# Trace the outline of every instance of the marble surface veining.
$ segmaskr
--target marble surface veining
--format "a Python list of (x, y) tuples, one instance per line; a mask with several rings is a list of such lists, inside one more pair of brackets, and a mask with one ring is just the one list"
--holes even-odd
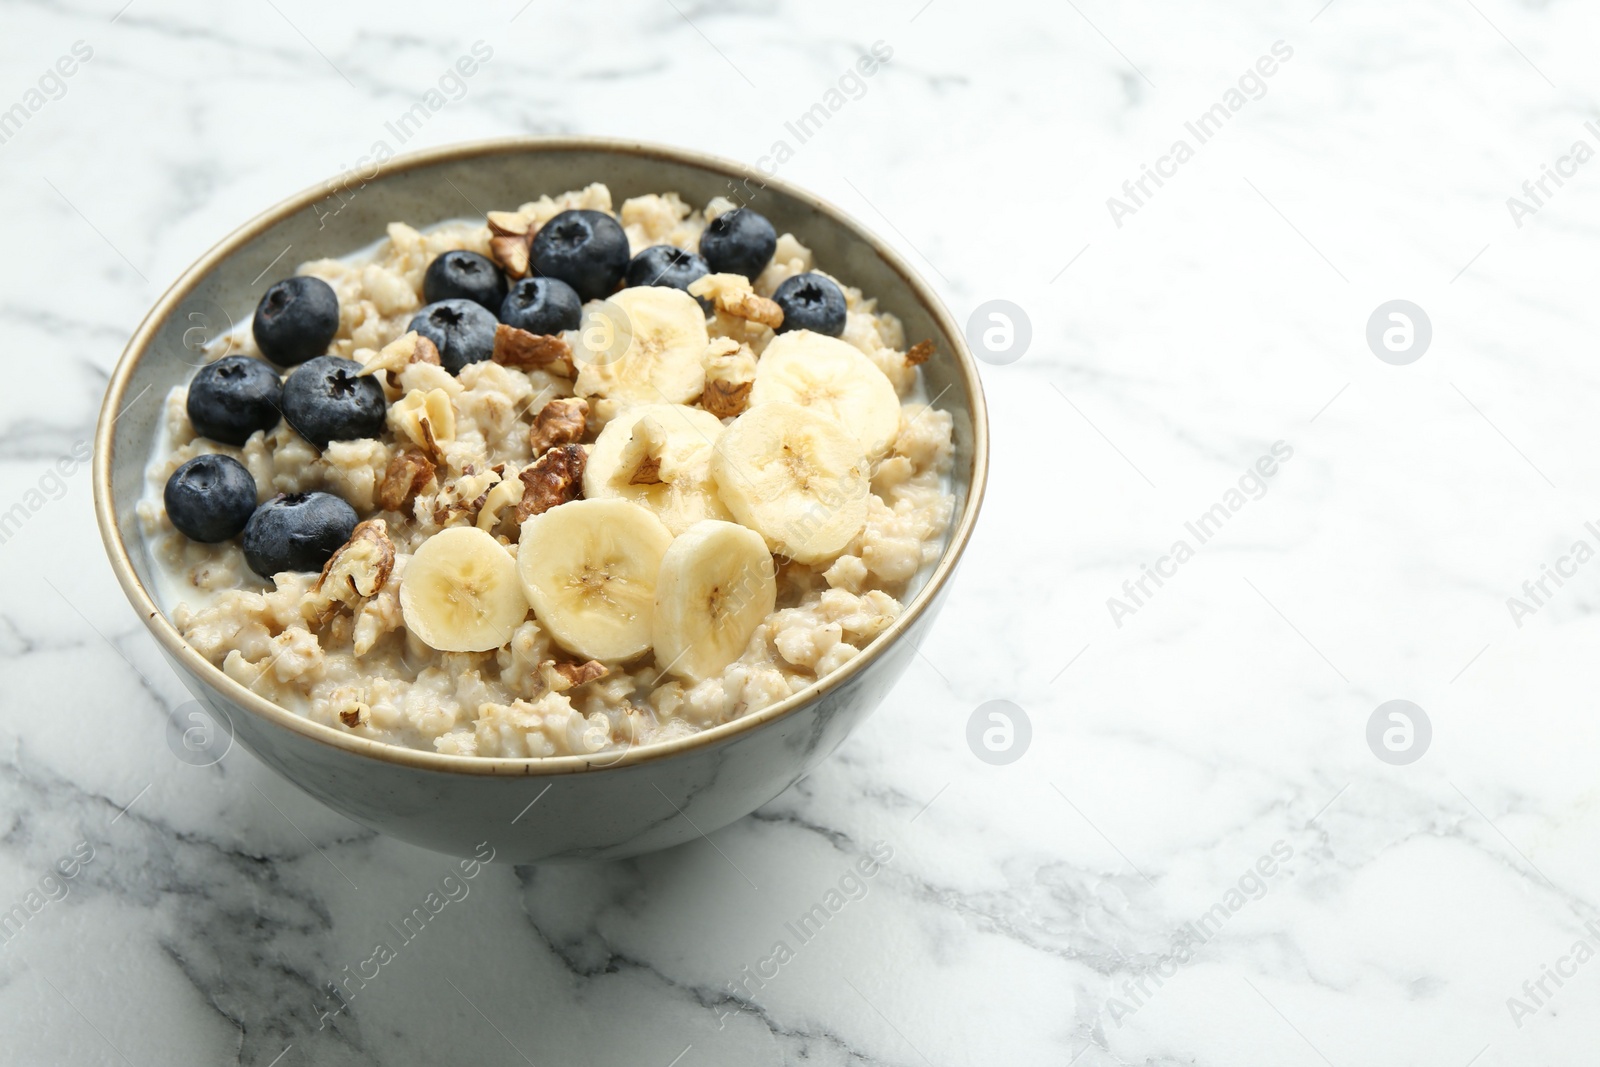
[[(1175, 2), (649, 0), (472, 4), (6, 0), (0, 37), (0, 330), (9, 384), (0, 399), (0, 887), (0, 910), (24, 909), (0, 945), (0, 1064), (755, 1064), (1406, 1065), (1450, 1067), (1591, 1063), (1600, 1028), (1600, 725), (1600, 590), (1594, 241), (1600, 232), (1600, 108), (1592, 58), (1600, 12), (1575, 0)], [(767, 167), (837, 202), (907, 252), (962, 320), (993, 298), (1021, 307), (1032, 333), (1021, 358), (983, 367), (995, 432), (988, 510), (924, 654), (875, 717), (817, 772), (757, 813), (697, 844), (613, 866), (459, 871), (451, 860), (375, 836), (322, 809), (238, 750), (208, 769), (181, 764), (166, 743), (167, 710), (187, 699), (115, 586), (95, 533), (82, 449), (114, 359), (145, 308), (211, 242), (266, 205), (346, 169), (381, 139), (405, 149), (515, 132), (612, 134), (687, 145)], [(1432, 341), (1406, 366), (1379, 359), (1366, 336), (1375, 308), (1401, 298), (1424, 311)], [(967, 741), (974, 711), (998, 699), (1031, 728), (1020, 759), (987, 763)], [(401, 144), (389, 129), (479, 40), (493, 57)], [(1424, 709), (1429, 729), (1384, 719), (1368, 741), (1374, 710), (1398, 698)], [(411, 937), (399, 922), (443, 886), (447, 904)], [(874, 44), (892, 54), (869, 80), (849, 74)], [(803, 142), (789, 126), (821, 102), (829, 115)], [(794, 925), (832, 892), (841, 903), (820, 927)]]

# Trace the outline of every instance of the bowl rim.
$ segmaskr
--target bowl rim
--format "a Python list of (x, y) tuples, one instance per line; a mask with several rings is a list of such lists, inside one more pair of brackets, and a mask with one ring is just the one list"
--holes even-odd
[(118, 528), (111, 487), (114, 423), (134, 370), (149, 350), (158, 328), (221, 261), (280, 221), (326, 198), (328, 182), (318, 183), (259, 213), (216, 243), (181, 273), (149, 310), (132, 335), (110, 377), (95, 430), (92, 475), (96, 521), (115, 575), (127, 598), (169, 656), (195, 678), (235, 706), (302, 737), (351, 754), (420, 770), (501, 777), (523, 777), (617, 770), (715, 746), (780, 719), (834, 691), (879, 658), (925, 612), (949, 579), (969, 542), (984, 497), (988, 463), (988, 425), (981, 379), (962, 330), (929, 284), (899, 254), (872, 231), (829, 202), (786, 181), (727, 158), (688, 149), (622, 138), (572, 136), (479, 139), (398, 155), (382, 163), (368, 184), (388, 175), (485, 156), (547, 151), (593, 151), (687, 165), (738, 180), (754, 180), (832, 219), (869, 246), (899, 276), (948, 337), (971, 403), (972, 469), (965, 507), (932, 574), (891, 625), (845, 665), (787, 698), (761, 710), (682, 738), (588, 756), (486, 757), (437, 753), (347, 734), (274, 703), (228, 676), (189, 645), (140, 581)]

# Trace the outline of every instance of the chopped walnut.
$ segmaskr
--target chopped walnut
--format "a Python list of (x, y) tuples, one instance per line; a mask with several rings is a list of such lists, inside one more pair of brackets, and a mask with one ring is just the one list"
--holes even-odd
[(580, 398), (560, 398), (549, 401), (535, 417), (529, 433), (531, 455), (540, 456), (553, 447), (579, 442), (585, 432), (589, 406), (587, 400)]
[(476, 524), (482, 530), (492, 533), (499, 522), (500, 514), (506, 507), (519, 503), (525, 492), (525, 486), (514, 469), (503, 475), (503, 479), (489, 490), (480, 502)]
[(525, 487), (521, 500), (517, 504), (515, 519), (519, 524), (531, 516), (540, 514), (554, 507), (581, 497), (583, 472), (587, 456), (581, 445), (569, 444), (549, 450), (518, 474)]
[(414, 350), (409, 359), (409, 363), (424, 363), (440, 367), (441, 361), (439, 350), (433, 341), (428, 338), (417, 335), (417, 341)]
[(756, 359), (748, 345), (740, 345), (730, 339), (719, 339), (713, 342), (706, 356), (706, 388), (699, 402), (705, 409), (720, 418), (736, 417), (745, 410), (755, 377)]
[(410, 331), (384, 347), (371, 359), (364, 364), (360, 376), (368, 376), (384, 370), (397, 374), (408, 364), (421, 362), (440, 365), (439, 351), (432, 341), (414, 331)]
[(619, 457), (618, 478), (626, 473), (628, 485), (662, 484), (661, 465), (667, 441), (666, 433), (655, 419), (646, 416), (635, 423), (629, 440)]
[(492, 235), (501, 237), (518, 236), (527, 236), (532, 232), (532, 226), (530, 220), (519, 212), (489, 211), (486, 220)]
[(718, 309), (740, 318), (760, 323), (774, 329), (782, 325), (784, 318), (783, 311), (775, 301), (752, 292), (740, 295), (736, 298), (719, 297), (717, 304)]
[(735, 383), (717, 380), (708, 380), (701, 402), (703, 408), (719, 418), (727, 418), (736, 416), (742, 413), (748, 405), (748, 398), (753, 386), (752, 382)]
[(931, 357), (935, 351), (935, 346), (932, 340), (923, 340), (912, 346), (905, 354), (905, 361), (908, 366), (918, 366)]
[(355, 600), (373, 596), (389, 578), (395, 562), (394, 546), (388, 535), (386, 522), (382, 519), (371, 519), (358, 524), (345, 544), (336, 550), (324, 566), (317, 580), (302, 602), (302, 614), (318, 626), (330, 621), (342, 604), (354, 605)]
[(442, 389), (427, 389), (413, 389), (389, 407), (388, 418), (393, 428), (440, 464), (444, 459), (440, 442), (455, 439), (456, 413), (449, 394)]
[(598, 661), (590, 660), (584, 663), (552, 661), (542, 662), (539, 667), (540, 676), (550, 691), (561, 693), (593, 681), (606, 677), (610, 672), (608, 667)]
[(369, 723), (371, 716), (370, 706), (366, 702), (356, 701), (345, 706), (338, 714), (340, 721), (347, 727), (353, 729)]
[(500, 467), (477, 472), (472, 464), (467, 464), (459, 477), (447, 483), (434, 499), (433, 520), (435, 525), (442, 527), (450, 526), (457, 518), (464, 518), (470, 522), (475, 521), (493, 489), (503, 480)]
[(421, 490), (434, 479), (436, 468), (427, 455), (417, 449), (407, 448), (397, 453), (391, 458), (374, 497), (379, 506), (386, 510), (403, 511)]
[(784, 318), (781, 308), (773, 301), (754, 292), (749, 279), (737, 274), (710, 274), (696, 280), (688, 287), (691, 295), (711, 299), (718, 310), (732, 316), (776, 329), (781, 326)]
[(531, 253), (531, 238), (527, 235), (495, 235), (490, 237), (489, 244), (491, 257), (510, 277), (517, 279), (527, 276), (529, 272)]
[(500, 323), (496, 330), (492, 360), (499, 364), (519, 369), (543, 369), (569, 377), (573, 372), (570, 346), (563, 337), (551, 335), (539, 335)]

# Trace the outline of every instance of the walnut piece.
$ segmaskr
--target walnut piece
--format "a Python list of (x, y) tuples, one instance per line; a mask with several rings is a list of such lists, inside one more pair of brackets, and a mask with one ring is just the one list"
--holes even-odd
[(397, 374), (408, 364), (422, 362), (440, 365), (438, 349), (432, 341), (412, 330), (387, 345), (362, 367), (360, 376), (367, 376), (385, 370)]
[(443, 464), (444, 458), (439, 442), (455, 440), (456, 426), (454, 405), (448, 393), (440, 388), (426, 390), (413, 389), (389, 407), (388, 416), (391, 425), (439, 464)]
[(494, 485), (484, 496), (478, 506), (477, 527), (492, 534), (499, 522), (500, 514), (504, 509), (519, 502), (525, 492), (525, 486), (513, 468), (509, 473), (503, 474), (503, 480)]
[(527, 276), (529, 272), (531, 251), (531, 236), (525, 235), (492, 235), (489, 242), (491, 257), (513, 280)]
[(375, 495), (376, 502), (385, 510), (403, 511), (426, 485), (434, 479), (436, 469), (434, 463), (421, 450), (408, 448), (394, 455), (390, 461)]
[(781, 308), (772, 300), (755, 293), (748, 278), (729, 273), (703, 275), (688, 287), (691, 295), (712, 300), (717, 310), (729, 315), (776, 329), (781, 326), (784, 318)]
[(912, 346), (905, 354), (905, 362), (907, 366), (917, 366), (929, 359), (935, 353), (935, 346), (932, 340), (925, 339)]
[(395, 551), (384, 519), (371, 519), (357, 524), (348, 541), (329, 558), (301, 606), (303, 615), (318, 626), (325, 624), (337, 613), (340, 605), (354, 605), (355, 600), (374, 596), (391, 575), (395, 561)]
[(646, 417), (635, 423), (629, 440), (621, 452), (616, 477), (627, 476), (626, 484), (634, 485), (662, 484), (661, 465), (667, 442), (666, 433), (655, 419)]
[(433, 341), (418, 334), (414, 350), (409, 359), (408, 363), (425, 363), (440, 366), (441, 362), (439, 350)]
[(519, 369), (544, 369), (569, 377), (573, 374), (570, 346), (561, 336), (539, 335), (500, 323), (496, 329), (492, 360), (499, 364)]
[(717, 339), (708, 351), (706, 359), (706, 388), (699, 402), (703, 408), (720, 418), (736, 417), (745, 410), (755, 377), (756, 358), (748, 345), (740, 345), (730, 339)]
[(519, 212), (489, 211), (486, 220), (492, 235), (501, 237), (516, 236), (527, 236), (532, 228), (530, 221)]
[(569, 444), (549, 450), (520, 472), (518, 476), (524, 484), (524, 491), (515, 511), (515, 521), (519, 524), (531, 516), (540, 514), (560, 504), (581, 498), (583, 474), (587, 456), (581, 445)]
[(550, 691), (557, 692), (565, 692), (592, 681), (606, 677), (610, 672), (607, 666), (595, 660), (591, 660), (584, 663), (569, 662), (560, 662), (552, 660), (541, 663), (539, 667), (540, 676)]
[(580, 398), (558, 398), (548, 402), (534, 418), (529, 434), (529, 443), (532, 456), (541, 456), (552, 447), (579, 442), (585, 433), (589, 406), (587, 400)]
[(715, 304), (719, 310), (743, 319), (760, 323), (776, 330), (783, 323), (784, 317), (783, 311), (775, 301), (752, 292), (733, 297), (720, 294)]
[(475, 521), (493, 489), (503, 480), (503, 466), (480, 471), (469, 463), (463, 467), (461, 475), (447, 483), (434, 498), (433, 522), (440, 527), (449, 526), (461, 517), (470, 522)]
[(340, 721), (346, 726), (352, 729), (369, 723), (371, 714), (370, 706), (364, 702), (356, 701), (344, 707), (338, 714)]
[(742, 413), (748, 405), (748, 398), (753, 386), (752, 382), (733, 383), (708, 379), (705, 391), (700, 401), (703, 408), (719, 418), (727, 418), (736, 416)]

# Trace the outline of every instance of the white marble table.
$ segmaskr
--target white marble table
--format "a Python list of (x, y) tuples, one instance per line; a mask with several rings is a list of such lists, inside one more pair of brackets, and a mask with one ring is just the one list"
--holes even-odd
[[(1600, 924), (1600, 729), (1595, 716), (1600, 565), (1572, 546), (1600, 547), (1594, 322), (1600, 163), (1566, 159), (1578, 139), (1597, 149), (1593, 7), (1481, 0), (1130, 4), (895, 0), (887, 3), (366, 4), (5, 2), (0, 110), (23, 104), (0, 146), (0, 324), (12, 386), (0, 392), (0, 513), (20, 514), (0, 550), (0, 909), (40, 904), (0, 946), (0, 1064), (858, 1064), (1520, 1065), (1590, 1063), (1600, 1030)], [(838, 201), (914, 256), (959, 316), (997, 297), (1027, 310), (1033, 342), (1015, 363), (985, 367), (996, 440), (988, 511), (923, 661), (866, 727), (804, 783), (708, 842), (605, 868), (490, 867), (320, 1029), (326, 996), (451, 869), (449, 860), (375, 836), (322, 809), (239, 751), (207, 770), (180, 764), (164, 741), (166, 710), (186, 698), (114, 586), (93, 526), (87, 473), (65, 458), (88, 437), (108, 369), (146, 306), (208, 244), (265, 205), (352, 164), (478, 39), (494, 56), (403, 148), (513, 132), (602, 132), (693, 145), (753, 163), (790, 140), (782, 174)], [(1408, 366), (1380, 361), (1365, 340), (1368, 316), (1393, 298), (1414, 302), (1431, 320), (1432, 344)], [(989, 766), (965, 742), (973, 709), (997, 698), (1026, 709), (1032, 742), (1014, 763)], [(1420, 760), (1387, 763), (1366, 740), (1375, 708), (1397, 698), (1424, 708), (1432, 735)], [(892, 58), (803, 145), (787, 131), (877, 41)], [(788, 928), (875, 847), (892, 858), (820, 932), (803, 943)], [(93, 56), (28, 96), (78, 40)], [(1282, 458), (1259, 483), (1248, 474), (1278, 441)], [(795, 950), (781, 968), (762, 963), (781, 939)]]

